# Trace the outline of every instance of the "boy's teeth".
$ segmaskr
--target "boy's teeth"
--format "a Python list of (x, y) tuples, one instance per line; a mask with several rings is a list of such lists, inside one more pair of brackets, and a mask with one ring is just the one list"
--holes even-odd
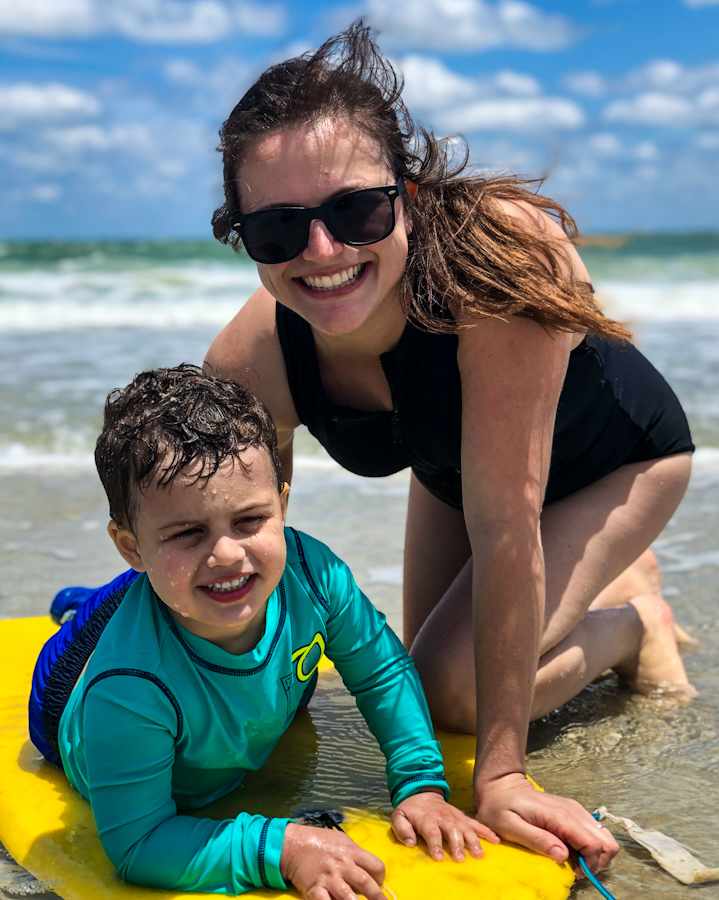
[(246, 575), (231, 581), (218, 582), (207, 585), (207, 588), (215, 592), (226, 592), (237, 589), (245, 585), (250, 576)]
[(332, 275), (312, 276), (303, 277), (302, 280), (305, 285), (316, 290), (326, 290), (333, 289), (339, 286), (351, 283), (360, 275), (364, 267), (364, 264), (360, 264)]

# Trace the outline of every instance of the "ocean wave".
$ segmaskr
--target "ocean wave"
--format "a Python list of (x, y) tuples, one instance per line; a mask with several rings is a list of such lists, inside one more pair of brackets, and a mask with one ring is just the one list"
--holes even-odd
[[(346, 484), (354, 484), (360, 492), (367, 495), (380, 494), (406, 494), (409, 477), (409, 469), (381, 478), (369, 478), (352, 473), (344, 469), (318, 445), (317, 453), (295, 454), (293, 461), (293, 471), (308, 476), (323, 476), (316, 482), (320, 484), (325, 476), (333, 479), (335, 484), (340, 480)], [(39, 469), (78, 470), (94, 468), (94, 458), (91, 449), (68, 450), (66, 446), (56, 451), (40, 449), (31, 445), (16, 442), (0, 447), (0, 472), (31, 471)], [(693, 457), (692, 488), (704, 487), (711, 478), (713, 483), (719, 482), (719, 447), (706, 446), (697, 448)]]
[(40, 270), (4, 273), (0, 279), (0, 329), (7, 331), (48, 331), (121, 327), (185, 329), (200, 325), (220, 327), (229, 321), (260, 283), (255, 268), (216, 265), (157, 267), (143, 270), (113, 271), (109, 270), (69, 272)]
[[(34, 447), (19, 443), (13, 443), (0, 449), (0, 472), (8, 473), (41, 470), (63, 471), (70, 470), (94, 470), (94, 457), (92, 451), (58, 452), (39, 450)], [(354, 476), (343, 469), (323, 451), (319, 455), (295, 455), (293, 462), (293, 468), (296, 472), (325, 474), (336, 473), (360, 480), (360, 476)]]
[[(78, 270), (38, 269), (5, 272), (0, 275), (0, 331), (53, 331), (112, 328), (188, 330), (201, 325), (217, 329), (227, 323), (260, 284), (254, 266), (199, 262), (185, 265), (159, 265), (147, 268)], [(595, 281), (598, 297), (607, 314), (624, 321), (719, 320), (719, 278), (678, 280), (606, 278)]]
[(719, 319), (719, 278), (693, 281), (629, 281), (613, 280), (599, 281), (594, 284), (598, 299), (605, 313), (614, 318), (625, 321), (690, 321)]

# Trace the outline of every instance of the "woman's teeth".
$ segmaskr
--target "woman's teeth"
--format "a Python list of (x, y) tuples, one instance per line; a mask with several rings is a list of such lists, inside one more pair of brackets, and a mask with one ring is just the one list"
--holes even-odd
[(232, 591), (244, 586), (247, 582), (250, 576), (250, 574), (230, 581), (213, 583), (206, 586), (211, 591), (220, 593)]
[(360, 264), (332, 275), (312, 276), (303, 277), (302, 280), (306, 286), (314, 290), (331, 290), (351, 283), (357, 279), (364, 269), (366, 264)]

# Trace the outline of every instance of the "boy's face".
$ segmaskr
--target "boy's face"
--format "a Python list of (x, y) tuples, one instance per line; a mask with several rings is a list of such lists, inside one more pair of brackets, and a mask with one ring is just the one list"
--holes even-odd
[(187, 630), (234, 653), (248, 652), (264, 634), (264, 615), (267, 599), (280, 581), (287, 557), (283, 530), (288, 488), (280, 496), (272, 463), (265, 449), (252, 447), (242, 453), (242, 464), (234, 458), (227, 458), (211, 478), (196, 480), (200, 462), (179, 474), (169, 486), (159, 487), (155, 478), (144, 493), (140, 491), (134, 535), (111, 522), (108, 530), (124, 558), (137, 570), (146, 571), (155, 590), (174, 616)]

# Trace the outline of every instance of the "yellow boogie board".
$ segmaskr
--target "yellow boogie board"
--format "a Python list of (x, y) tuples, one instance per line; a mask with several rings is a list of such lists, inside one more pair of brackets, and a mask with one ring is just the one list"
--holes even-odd
[[(227, 819), (242, 810), (269, 815), (296, 816), (329, 802), (342, 821), (342, 828), (360, 845), (379, 856), (386, 865), (386, 883), (399, 900), (566, 900), (574, 878), (570, 868), (513, 845), (483, 843), (485, 859), (455, 864), (448, 858), (441, 864), (428, 858), (423, 847), (407, 848), (395, 839), (388, 820), (381, 767), (364, 768), (364, 756), (380, 755), (369, 744), (363, 749), (358, 723), (347, 703), (347, 694), (331, 664), (323, 660), (319, 684), (309, 711), (300, 712), (261, 771), (248, 774), (241, 788), (196, 814)], [(28, 739), (27, 703), (34, 664), (41, 647), (56, 629), (49, 617), (0, 621), (0, 653), (3, 674), (0, 680), (0, 839), (17, 862), (65, 900), (166, 900), (195, 897), (216, 898), (217, 894), (166, 891), (123, 883), (100, 845), (89, 803), (71, 789), (61, 770), (44, 760)], [(471, 777), (475, 743), (470, 736), (439, 733), (454, 804), (468, 810), (472, 807)], [(247, 900), (297, 898), (296, 891), (255, 890), (244, 895)], [(340, 736), (339, 747), (332, 739), (332, 728)], [(359, 747), (359, 755), (353, 756), (352, 745)]]

